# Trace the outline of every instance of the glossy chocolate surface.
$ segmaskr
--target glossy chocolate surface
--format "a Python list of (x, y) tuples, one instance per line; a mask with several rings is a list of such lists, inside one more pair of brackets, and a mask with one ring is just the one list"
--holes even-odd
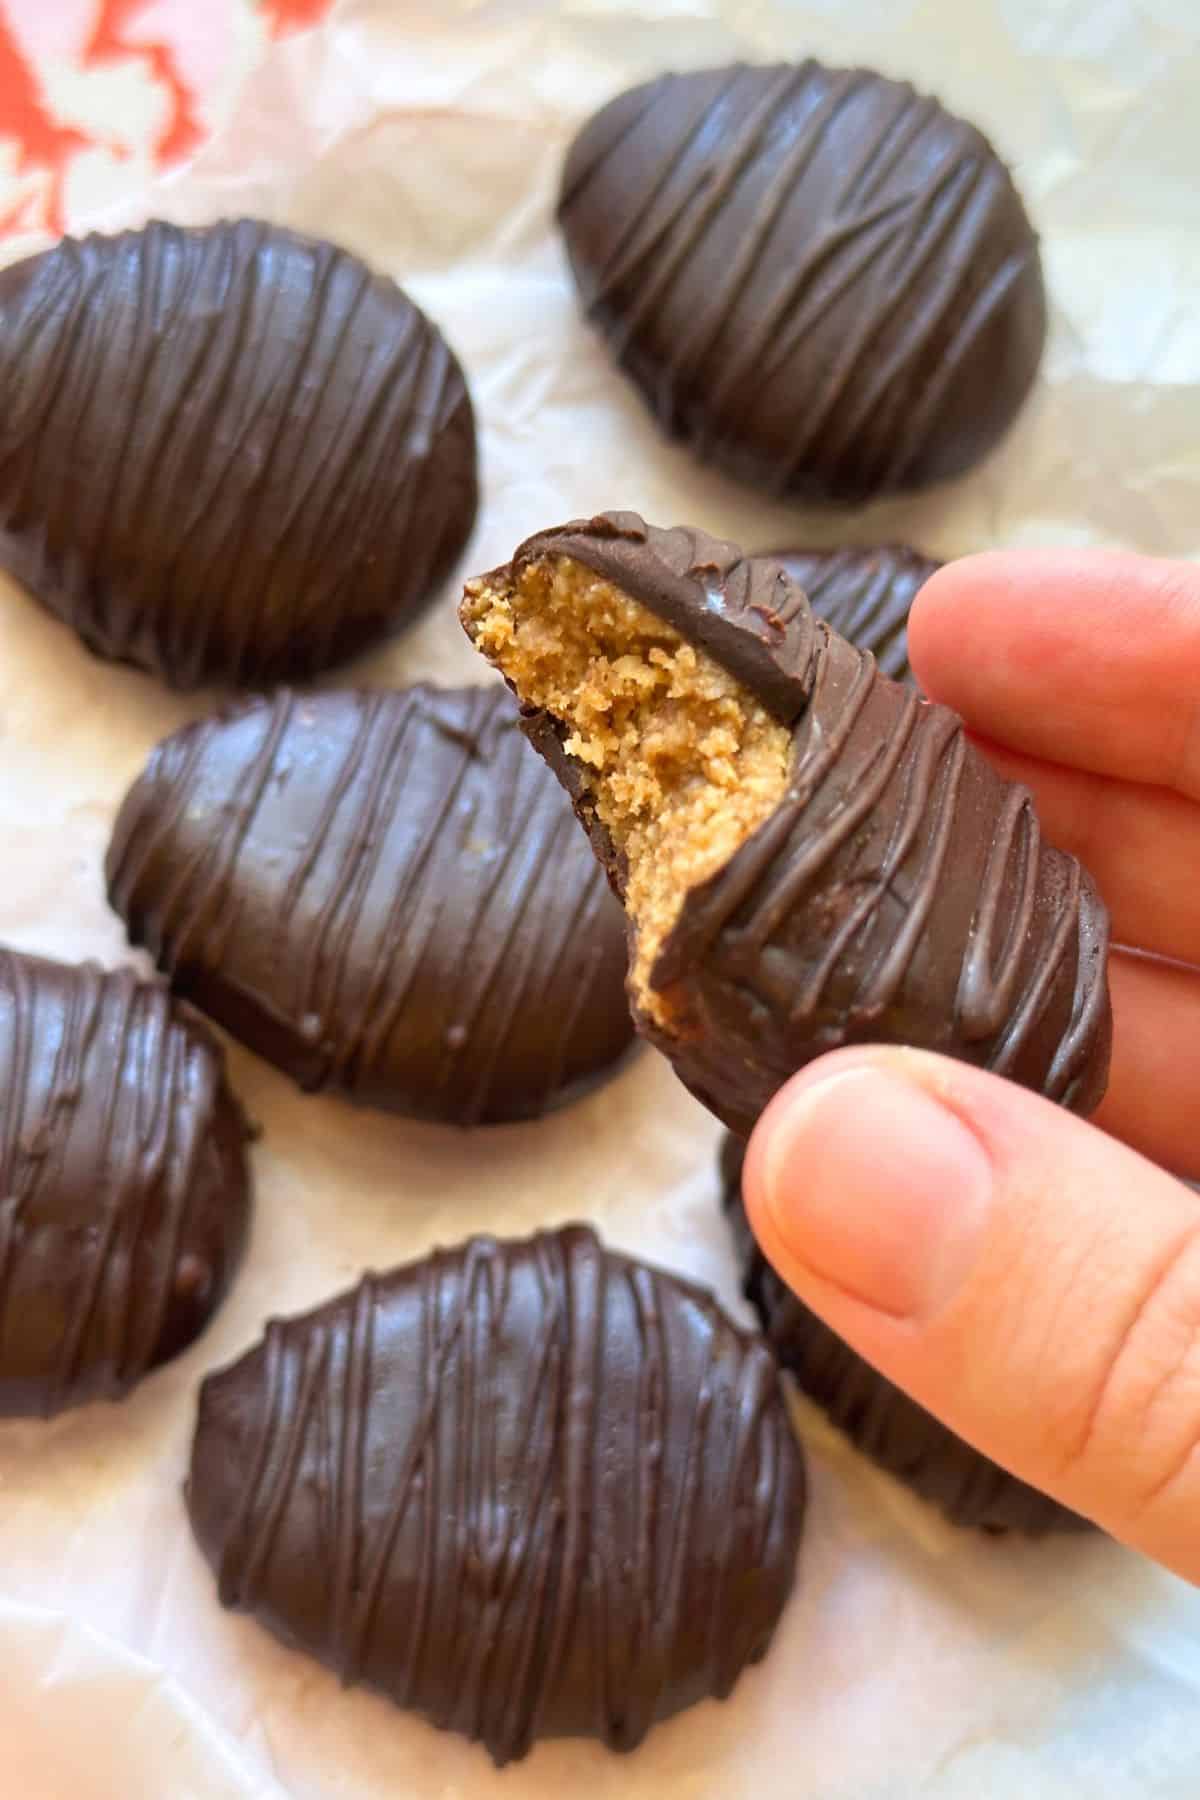
[(635, 1036), (623, 990), (626, 963), (625, 920), (576, 830), (559, 788), (524, 741), (511, 697), (496, 685), (461, 689), (348, 690), (247, 702), (183, 730), (159, 745), (121, 808), (108, 858), (109, 895), (135, 942), (146, 946), (178, 991), (308, 1090), (333, 1089), (367, 1105), (467, 1126), (538, 1116), (610, 1073)]
[(221, 1598), (332, 1667), (346, 1683), (363, 1682), (442, 1727), (482, 1741), (498, 1764), (522, 1757), (539, 1737), (596, 1736), (616, 1750), (634, 1749), (654, 1723), (706, 1697), (728, 1695), (744, 1667), (764, 1656), (792, 1585), (804, 1505), (804, 1475), (774, 1360), (760, 1339), (733, 1325), (704, 1290), (604, 1248), (589, 1228), (571, 1227), (517, 1242), (480, 1238), (364, 1283), (305, 1316), (268, 1325), (265, 1341), (203, 1385), (187, 1498), (195, 1535), (217, 1576)]
[(238, 219), (192, 230), (158, 222), (115, 236), (65, 239), (49, 251), (0, 271), (0, 561), (103, 657), (135, 664), (182, 688), (208, 682), (255, 684), (306, 676), (347, 658), (416, 616), (431, 599), (466, 540), (477, 504), (473, 412), (461, 369), (437, 329), (396, 285), (337, 247), (259, 221)]
[(728, 67), (664, 76), (620, 94), (587, 122), (570, 148), (558, 212), (583, 306), (668, 433), (715, 463), (776, 494), (857, 503), (890, 490), (919, 488), (965, 471), (989, 451), (1012, 421), (1036, 376), (1046, 333), (1046, 304), (1036, 238), (1006, 167), (979, 131), (910, 87), (862, 69), (834, 70), (810, 61), (792, 65)]
[(813, 612), (858, 649), (872, 652), (883, 675), (906, 686), (916, 686), (908, 661), (907, 628), (909, 612), (919, 590), (941, 564), (906, 547), (892, 544), (871, 548), (848, 548), (825, 551), (781, 551), (771, 555), (804, 590)]
[(0, 948), (0, 1415), (50, 1415), (87, 1400), (121, 1398), (151, 1369), (179, 1353), (202, 1331), (233, 1277), (246, 1233), (249, 1197), (244, 1116), (225, 1083), (221, 1051), (204, 1026), (174, 1007), (164, 986), (139, 979), (129, 968), (106, 973), (93, 965), (68, 965)]

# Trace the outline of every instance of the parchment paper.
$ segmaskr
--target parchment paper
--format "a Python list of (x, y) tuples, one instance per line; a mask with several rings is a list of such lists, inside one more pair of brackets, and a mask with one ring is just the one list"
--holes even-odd
[[(160, 213), (188, 223), (249, 210), (337, 238), (401, 280), (442, 324), (466, 363), (481, 419), (486, 501), (464, 568), (490, 567), (532, 528), (609, 505), (635, 506), (660, 523), (687, 519), (756, 546), (895, 533), (944, 556), (995, 543), (1096, 540), (1178, 555), (1200, 552), (1200, 25), (1193, 0), (692, 0), (434, 4), (348, 0), (329, 27), (281, 45), (248, 85), (231, 126), (192, 169), (146, 197), (129, 219)], [(0, 1800), (227, 1800), (393, 1800), (550, 1800), (581, 1794), (639, 1800), (907, 1800), (908, 1796), (1195, 1800), (1200, 1767), (1200, 1596), (1101, 1539), (1027, 1546), (955, 1533), (801, 1410), (814, 1487), (798, 1590), (770, 1657), (725, 1706), (705, 1706), (662, 1728), (629, 1760), (584, 1744), (552, 1744), (500, 1777), (480, 1752), (335, 1681), (243, 1618), (222, 1614), (179, 1502), (198, 1380), (258, 1337), (268, 1314), (301, 1309), (359, 1276), (482, 1228), (508, 1233), (587, 1215), (614, 1241), (705, 1280), (736, 1305), (735, 1273), (715, 1206), (714, 1125), (647, 1052), (608, 1089), (550, 1122), (467, 1138), (304, 1098), (235, 1046), (231, 1072), (265, 1135), (254, 1152), (258, 1212), (248, 1262), (229, 1302), (202, 1342), (123, 1405), (0, 1430)], [(811, 53), (911, 76), (981, 122), (1011, 159), (1043, 233), (1056, 317), (1043, 381), (1000, 455), (960, 485), (839, 521), (766, 505), (667, 446), (579, 320), (551, 214), (562, 151), (583, 116), (621, 87), (665, 67)], [(73, 958), (130, 955), (102, 896), (101, 864), (115, 806), (154, 740), (206, 706), (89, 659), (68, 633), (8, 583), (0, 589), (0, 940)], [(454, 582), (430, 621), (353, 672), (362, 681), (484, 677), (453, 620)]]

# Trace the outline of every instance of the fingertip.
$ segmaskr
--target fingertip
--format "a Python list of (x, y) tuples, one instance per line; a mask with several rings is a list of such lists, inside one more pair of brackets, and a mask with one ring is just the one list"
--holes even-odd
[(812, 1294), (814, 1281), (875, 1312), (898, 1319), (930, 1315), (947, 1302), (962, 1279), (983, 1231), (991, 1173), (985, 1150), (969, 1128), (942, 1100), (924, 1062), (901, 1051), (878, 1049), (822, 1059), (778, 1096), (756, 1132), (747, 1170), (751, 1221), (779, 1273), (802, 1293)]
[(853, 1046), (823, 1056), (794, 1075), (777, 1091), (760, 1117), (748, 1141), (741, 1179), (743, 1205), (755, 1238), (778, 1273), (797, 1291), (805, 1285), (806, 1271), (794, 1253), (786, 1220), (790, 1194), (801, 1179), (808, 1162), (803, 1147), (809, 1096), (813, 1090), (846, 1073), (853, 1073), (871, 1065), (875, 1054), (870, 1048)]
[(748, 1155), (747, 1203), (765, 1253), (803, 1301), (852, 1347), (936, 1418), (1017, 1476), (1196, 1580), (1194, 1520), (1200, 1499), (1200, 1466), (1194, 1454), (1200, 1410), (1193, 1352), (1200, 1307), (1200, 1233), (1194, 1195), (1120, 1143), (1041, 1097), (976, 1068), (926, 1053), (875, 1047), (825, 1058), (787, 1086), (761, 1121)]
[(969, 566), (986, 559), (985, 554), (956, 560), (935, 571), (918, 591), (910, 611), (907, 628), (907, 645), (910, 666), (921, 690), (931, 698), (941, 698), (943, 649), (960, 604), (965, 582), (969, 586), (974, 577)]
[(921, 689), (930, 697), (965, 711), (980, 675), (993, 687), (1019, 671), (1027, 641), (1018, 627), (1030, 607), (1041, 609), (1048, 582), (1077, 579), (1076, 552), (1030, 552), (987, 550), (962, 557), (943, 565), (922, 587), (915, 600), (908, 624), (909, 660)]
[(805, 1104), (805, 1097), (810, 1090), (840, 1074), (872, 1066), (884, 1052), (869, 1046), (847, 1046), (816, 1059), (790, 1077), (776, 1092), (761, 1115), (747, 1143), (742, 1175), (743, 1198), (752, 1223), (760, 1220), (766, 1229), (770, 1226), (766, 1197), (769, 1183), (789, 1154), (789, 1146), (794, 1134), (794, 1120)]
[(920, 590), (909, 620), (908, 644), (913, 671), (925, 694), (956, 709), (979, 734), (1046, 760), (1132, 781), (1169, 786), (1189, 795), (1200, 794), (1200, 708), (1189, 699), (1200, 679), (1200, 567), (1110, 549), (988, 551), (945, 565)]

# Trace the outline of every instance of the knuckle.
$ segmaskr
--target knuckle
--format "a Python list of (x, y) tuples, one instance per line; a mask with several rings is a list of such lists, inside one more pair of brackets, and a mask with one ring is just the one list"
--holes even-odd
[(1120, 1511), (1121, 1524), (1135, 1529), (1164, 1501), (1200, 1444), (1200, 1215), (1180, 1233), (1150, 1267), (1113, 1326), (1093, 1368), (1088, 1396), (1077, 1428), (1067, 1436), (1055, 1478), (1067, 1490), (1091, 1486), (1102, 1473), (1106, 1478), (1105, 1500)]

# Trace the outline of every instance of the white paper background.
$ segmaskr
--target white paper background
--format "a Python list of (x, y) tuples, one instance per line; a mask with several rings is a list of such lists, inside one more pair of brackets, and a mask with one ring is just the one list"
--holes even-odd
[[(192, 221), (251, 210), (339, 239), (400, 279), (439, 320), (466, 363), (481, 419), (486, 501), (465, 567), (490, 567), (532, 528), (613, 504), (704, 525), (754, 545), (894, 533), (947, 556), (991, 543), (1101, 540), (1174, 555), (1200, 553), (1200, 25), (1195, 0), (709, 0), (435, 3), (348, 0), (327, 29), (282, 44), (249, 83), (229, 132), (136, 210)], [(179, 1503), (198, 1379), (258, 1337), (267, 1314), (303, 1308), (359, 1275), (483, 1227), (506, 1233), (586, 1214), (616, 1242), (710, 1281), (733, 1303), (735, 1276), (714, 1206), (713, 1125), (650, 1054), (565, 1117), (470, 1139), (307, 1099), (235, 1048), (232, 1074), (266, 1134), (254, 1153), (259, 1204), (247, 1268), (204, 1341), (119, 1408), (0, 1428), (0, 1800), (393, 1800), (554, 1800), (583, 1793), (610, 1800), (908, 1800), (1195, 1798), (1200, 1757), (1200, 1596), (1102, 1540), (1026, 1546), (959, 1535), (857, 1458), (805, 1410), (814, 1490), (798, 1589), (771, 1656), (725, 1706), (708, 1705), (659, 1730), (632, 1760), (583, 1744), (552, 1744), (500, 1777), (479, 1752), (361, 1694), (343, 1695), (326, 1673), (219, 1608)], [(669, 66), (813, 53), (912, 76), (984, 125), (1011, 159), (1043, 234), (1056, 318), (1043, 382), (999, 457), (959, 486), (839, 522), (766, 505), (667, 447), (579, 321), (551, 217), (560, 157), (581, 118), (625, 84)], [(20, 946), (115, 961), (129, 953), (102, 897), (101, 863), (115, 806), (153, 741), (204, 707), (89, 659), (63, 629), (7, 583), (0, 588), (0, 938)], [(453, 587), (425, 626), (362, 666), (362, 680), (482, 677), (453, 620)]]

